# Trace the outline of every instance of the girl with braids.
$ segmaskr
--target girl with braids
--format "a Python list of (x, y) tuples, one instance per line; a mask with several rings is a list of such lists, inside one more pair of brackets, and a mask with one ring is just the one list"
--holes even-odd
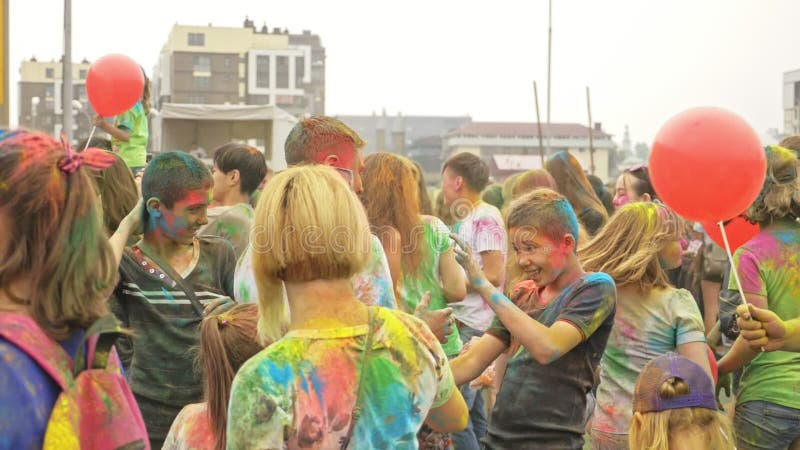
[(113, 125), (105, 121), (103, 117), (97, 115), (94, 119), (94, 125), (111, 135), (113, 144), (119, 154), (128, 166), (134, 176), (143, 170), (147, 163), (147, 148), (149, 135), (148, 122), (148, 117), (150, 110), (150, 82), (142, 68), (144, 79), (144, 87), (141, 100), (134, 105), (131, 109), (115, 117)]
[(682, 256), (680, 242), (682, 227), (682, 220), (664, 205), (647, 202), (637, 202), (624, 205), (611, 218), (607, 225), (588, 243), (580, 249), (579, 254), (585, 270), (608, 273), (617, 285), (617, 310), (606, 348), (601, 360), (600, 381), (592, 426), (592, 449), (627, 449), (629, 427), (632, 411), (631, 407), (637, 375), (650, 360), (671, 351), (675, 351), (695, 362), (710, 375), (711, 371), (706, 349), (703, 322), (694, 298), (687, 290), (674, 288), (669, 282), (666, 271), (680, 265)]
[[(750, 305), (770, 310), (783, 320), (800, 317), (800, 257), (800, 182), (798, 178), (797, 155), (784, 147), (771, 146), (766, 148), (767, 160), (767, 176), (759, 196), (746, 212), (748, 219), (759, 224), (762, 231), (735, 252), (734, 261), (741, 283), (741, 290), (732, 275), (728, 288), (742, 293)], [(780, 449), (800, 446), (800, 430), (797, 420), (800, 415), (800, 399), (795, 388), (800, 382), (800, 354), (786, 351), (760, 352), (749, 347), (740, 335), (731, 349), (719, 362), (719, 372), (731, 372), (743, 367), (734, 419), (738, 449)]]
[(590, 236), (594, 236), (608, 220), (608, 214), (603, 204), (594, 191), (578, 160), (568, 152), (561, 151), (550, 157), (546, 163), (546, 168), (557, 184), (558, 192), (565, 196), (569, 201), (577, 215), (581, 226), (585, 228)]
[(198, 361), (204, 373), (205, 402), (190, 404), (184, 407), (173, 422), (163, 448), (167, 450), (225, 450), (226, 444), (227, 409), (230, 394), (231, 384), (236, 373), (243, 363), (263, 349), (257, 338), (258, 309), (256, 304), (236, 305), (229, 310), (219, 314), (206, 317), (200, 327), (200, 346)]

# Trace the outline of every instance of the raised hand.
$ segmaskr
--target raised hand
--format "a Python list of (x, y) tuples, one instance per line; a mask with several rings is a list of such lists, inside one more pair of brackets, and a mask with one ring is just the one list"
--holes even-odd
[(476, 258), (470, 245), (465, 242), (456, 235), (454, 234), (450, 234), (450, 238), (456, 243), (454, 249), (458, 263), (463, 267), (467, 275), (468, 281), (471, 287), (476, 289), (484, 285), (489, 284), (484, 275), (483, 271)]

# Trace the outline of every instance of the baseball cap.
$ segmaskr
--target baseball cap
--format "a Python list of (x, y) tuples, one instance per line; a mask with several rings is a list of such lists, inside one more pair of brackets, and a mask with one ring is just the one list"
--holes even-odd
[[(672, 409), (695, 407), (717, 410), (714, 387), (711, 379), (703, 368), (689, 359), (674, 353), (670, 352), (652, 360), (643, 368), (636, 385), (633, 399), (634, 411), (642, 413), (662, 411)], [(661, 385), (670, 378), (678, 378), (688, 384), (689, 394), (670, 398), (663, 398), (660, 394)]]

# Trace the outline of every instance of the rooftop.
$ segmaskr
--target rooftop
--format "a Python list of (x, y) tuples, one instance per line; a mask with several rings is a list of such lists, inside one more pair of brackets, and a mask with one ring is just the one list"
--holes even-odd
[[(492, 136), (515, 137), (538, 137), (538, 127), (537, 123), (516, 122), (470, 122), (463, 125), (447, 134), (450, 136)], [(541, 123), (541, 132), (543, 137), (588, 137), (590, 130), (587, 126), (575, 123), (553, 123), (549, 124)], [(609, 138), (612, 136), (596, 128), (591, 130), (593, 138)]]

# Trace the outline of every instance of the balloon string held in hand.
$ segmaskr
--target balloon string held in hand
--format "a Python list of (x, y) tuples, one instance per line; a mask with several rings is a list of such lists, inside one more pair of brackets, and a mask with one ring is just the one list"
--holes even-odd
[[(748, 303), (746, 299), (745, 294), (742, 288), (742, 284), (736, 267), (730, 247), (725, 228), (725, 223), (721, 221), (718, 225), (721, 231), (722, 236), (725, 247), (726, 253), (730, 262), (733, 275), (737, 284), (737, 288), (740, 294), (743, 304), (747, 305)], [(765, 348), (763, 346), (760, 351), (765, 352)], [(749, 313), (747, 318), (746, 316), (745, 319), (750, 320)]]

